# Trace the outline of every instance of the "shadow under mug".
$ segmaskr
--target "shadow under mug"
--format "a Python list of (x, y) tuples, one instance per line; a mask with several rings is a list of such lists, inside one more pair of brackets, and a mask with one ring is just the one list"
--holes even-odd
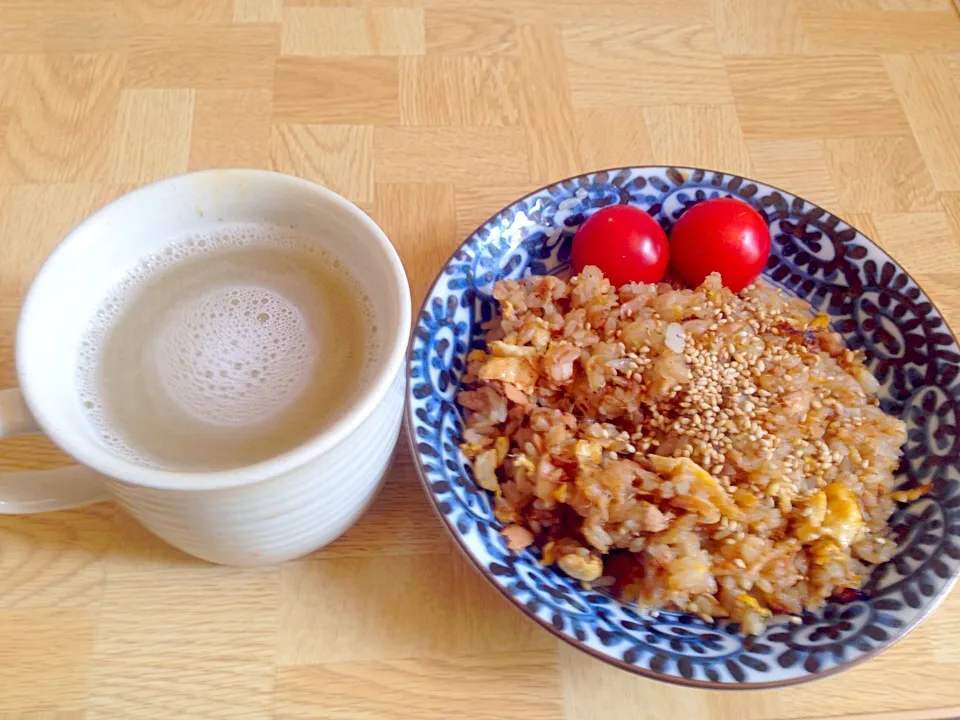
[[(0, 391), (0, 436), (41, 431), (80, 464), (47, 471), (0, 472), (0, 514), (33, 513), (81, 505), (111, 496), (147, 528), (177, 548), (210, 562), (243, 565), (275, 563), (301, 556), (334, 540), (357, 520), (375, 496), (392, 457), (401, 422), (405, 381), (403, 363), (410, 327), (410, 293), (401, 260), (382, 230), (356, 206), (328, 189), (299, 178), (259, 169), (199, 170), (138, 188), (103, 207), (71, 231), (46, 260), (27, 291), (16, 331), (16, 365), (19, 388)], [(262, 223), (291, 228), (331, 249), (364, 285), (376, 318), (375, 346), (381, 348), (367, 383), (341, 418), (300, 446), (266, 461), (236, 469), (210, 472), (180, 472), (139, 465), (112, 452), (99, 438), (85, 418), (77, 387), (77, 351), (92, 314), (109, 291), (128, 271), (174, 239), (225, 223)]]

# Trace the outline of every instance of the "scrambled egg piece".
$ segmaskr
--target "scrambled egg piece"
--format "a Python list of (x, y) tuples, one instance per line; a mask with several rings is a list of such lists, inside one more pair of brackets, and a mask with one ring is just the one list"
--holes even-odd
[(809, 549), (811, 558), (816, 565), (825, 565), (833, 559), (842, 555), (842, 551), (839, 545), (831, 538), (826, 537), (815, 541), (811, 544)]
[(650, 455), (648, 457), (657, 473), (672, 479), (678, 478), (685, 474), (692, 475), (694, 489), (701, 488), (705, 490), (710, 500), (723, 515), (734, 518), (739, 518), (741, 514), (740, 510), (733, 501), (729, 494), (713, 476), (699, 465), (689, 458), (684, 457), (678, 458)]
[(509, 441), (507, 437), (503, 436), (498, 436), (494, 443), (494, 448), (496, 452), (497, 463), (498, 467), (503, 461), (506, 456), (509, 449)]
[(678, 558), (669, 562), (667, 566), (667, 586), (671, 589), (694, 594), (711, 594), (717, 591), (716, 581), (711, 571), (710, 558), (706, 552), (701, 550), (688, 556)]
[(815, 317), (809, 322), (808, 327), (815, 330), (820, 329), (824, 329), (829, 327), (829, 316), (824, 313), (817, 313)]
[(554, 563), (555, 560), (554, 551), (556, 543), (551, 540), (544, 544), (541, 551), (541, 557), (540, 564), (543, 566), (548, 566)]
[(891, 492), (891, 497), (898, 502), (910, 502), (922, 496), (932, 488), (932, 484), (922, 484), (910, 489)]
[(599, 442), (582, 439), (576, 441), (575, 448), (575, 454), (579, 465), (590, 464), (599, 465), (602, 460), (603, 449)]
[(514, 468), (518, 470), (521, 469), (531, 474), (535, 472), (535, 464), (525, 455), (516, 455), (513, 460), (514, 464)]
[(677, 495), (669, 500), (671, 505), (696, 514), (702, 518), (703, 524), (709, 525), (719, 523), (722, 516), (720, 510), (708, 499), (700, 497), (688, 495)]
[(486, 358), (478, 373), (479, 379), (483, 381), (497, 380), (506, 383), (510, 383), (527, 392), (531, 392), (538, 378), (538, 374), (536, 370), (527, 359), (516, 357), (501, 357), (491, 356)]
[(536, 348), (531, 346), (521, 346), (496, 340), (488, 342), (488, 347), (492, 355), (498, 357), (519, 357), (528, 358), (536, 356), (537, 352)]
[(591, 553), (584, 557), (576, 552), (561, 556), (557, 561), (557, 564), (564, 573), (573, 578), (581, 581), (588, 582), (595, 580), (601, 576), (603, 568), (602, 561), (599, 557)]
[(515, 512), (505, 504), (499, 503), (494, 508), (494, 517), (500, 522), (504, 524), (519, 522), (520, 520)]
[(734, 498), (740, 507), (750, 509), (758, 504), (758, 498), (751, 492), (743, 488), (737, 488), (734, 493)]
[(499, 483), (496, 474), (496, 469), (498, 465), (497, 458), (497, 453), (495, 449), (490, 449), (481, 453), (475, 458), (473, 467), (474, 477), (478, 485), (491, 492), (500, 493)]
[(823, 490), (812, 495), (807, 506), (811, 513), (797, 526), (797, 537), (803, 542), (810, 543), (809, 550), (812, 561), (820, 566), (826, 564), (855, 542), (862, 533), (864, 522), (855, 493), (840, 482), (832, 482)]
[(468, 457), (473, 457), (483, 450), (483, 447), (479, 445), (471, 443), (461, 443), (459, 447), (464, 455)]
[(768, 617), (772, 615), (772, 612), (768, 608), (762, 607), (756, 598), (746, 593), (741, 593), (736, 596), (737, 600), (746, 605), (752, 610), (764, 617)]
[(847, 548), (855, 541), (862, 531), (864, 524), (856, 496), (853, 491), (838, 482), (831, 482), (824, 490), (827, 501), (827, 508), (824, 520), (824, 534), (828, 534), (843, 548)]

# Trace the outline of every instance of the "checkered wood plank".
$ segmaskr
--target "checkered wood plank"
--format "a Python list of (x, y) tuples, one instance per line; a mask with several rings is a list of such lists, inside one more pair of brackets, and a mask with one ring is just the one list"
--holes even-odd
[[(460, 239), (502, 204), (548, 181), (585, 170), (622, 164), (690, 163), (747, 174), (792, 189), (862, 227), (911, 271), (955, 325), (960, 322), (960, 21), (951, 0), (189, 0), (2, 0), (0, 18), (0, 386), (14, 384), (12, 341), (19, 300), (42, 259), (72, 225), (101, 204), (143, 182), (198, 167), (265, 166), (322, 182), (356, 202), (384, 226), (407, 266), (415, 301)], [(631, 676), (579, 654), (520, 617), (470, 569), (430, 511), (404, 449), (376, 505), (346, 536), (312, 556), (277, 568), (242, 570), (207, 566), (160, 543), (110, 503), (42, 516), (0, 519), (0, 719), (275, 718), (634, 720), (673, 718), (922, 720), (960, 716), (960, 595), (889, 652), (839, 676), (801, 687), (742, 695), (682, 689)], [(0, 469), (48, 467), (66, 459), (42, 437), (0, 441)]]

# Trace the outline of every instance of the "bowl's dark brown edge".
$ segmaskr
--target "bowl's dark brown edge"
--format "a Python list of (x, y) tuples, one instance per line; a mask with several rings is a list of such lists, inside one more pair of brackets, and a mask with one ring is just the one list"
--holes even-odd
[[(507, 591), (467, 549), (456, 529), (438, 507), (429, 486), (416, 446), (410, 398), (413, 342), (411, 333), (411, 341), (407, 351), (404, 423), (411, 456), (423, 489), (430, 502), (430, 506), (454, 539), (459, 550), (480, 574), (523, 615), (569, 645), (597, 659), (632, 674), (681, 686), (714, 690), (758, 690), (779, 688), (802, 684), (840, 673), (876, 657), (896, 644), (932, 613), (955, 586), (960, 575), (956, 574), (932, 600), (925, 610), (911, 623), (900, 629), (897, 635), (886, 644), (866, 652), (852, 660), (840, 663), (829, 669), (799, 677), (765, 682), (723, 683), (692, 679), (658, 673), (605, 654), (558, 630), (550, 623), (530, 611), (517, 599)], [(483, 221), (451, 252), (451, 256), (463, 247), (469, 239), (496, 217), (518, 202), (554, 186), (588, 175), (636, 170), (655, 170), (670, 168), (683, 172), (701, 172), (741, 178), (746, 181), (765, 185), (779, 192), (794, 196), (833, 215), (829, 210), (800, 196), (771, 184), (734, 173), (696, 167), (665, 165), (639, 165), (607, 168), (580, 173), (546, 184), (507, 204)], [(438, 284), (449, 261), (449, 257), (441, 266), (425, 293), (412, 325), (413, 330), (433, 290)], [(842, 220), (889, 258), (922, 292), (922, 287), (905, 268), (871, 239), (847, 221)], [(928, 300), (942, 319), (955, 343), (957, 338), (945, 317), (931, 297), (924, 291)]]

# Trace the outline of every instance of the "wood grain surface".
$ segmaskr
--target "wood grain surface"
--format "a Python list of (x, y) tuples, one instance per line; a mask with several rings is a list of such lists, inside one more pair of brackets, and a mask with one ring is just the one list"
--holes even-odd
[[(467, 232), (506, 202), (541, 184), (580, 171), (621, 164), (689, 163), (747, 174), (797, 192), (856, 224), (897, 258), (929, 292), (956, 328), (960, 321), (960, 19), (948, 0), (0, 0), (0, 387), (15, 384), (12, 339), (21, 296), (42, 259), (74, 224), (97, 207), (140, 183), (198, 167), (265, 166), (317, 180), (357, 202), (381, 224), (405, 260), (416, 303), (444, 259)], [(45, 516), (0, 518), (0, 720), (151, 718), (650, 720), (665, 718), (920, 720), (960, 716), (960, 597), (957, 593), (896, 648), (842, 675), (791, 689), (734, 694), (682, 689), (627, 675), (560, 644), (513, 610), (462, 559), (427, 506), (408, 455), (403, 450), (376, 505), (347, 535), (319, 553), (281, 567), (241, 570), (205, 565), (161, 544), (110, 503)], [(66, 461), (43, 437), (0, 441), (0, 469), (46, 467)]]

